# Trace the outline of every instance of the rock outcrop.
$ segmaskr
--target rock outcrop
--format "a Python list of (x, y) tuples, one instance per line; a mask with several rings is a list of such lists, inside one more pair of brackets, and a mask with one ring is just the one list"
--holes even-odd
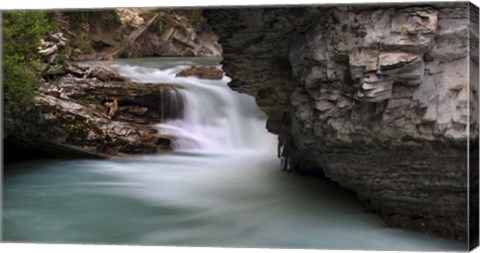
[[(58, 157), (91, 157), (106, 158), (128, 154), (143, 154), (163, 152), (171, 149), (170, 143), (176, 137), (164, 134), (157, 126), (159, 122), (183, 116), (183, 97), (180, 91), (172, 86), (164, 84), (141, 84), (135, 83), (103, 66), (96, 66), (84, 68), (70, 64), (66, 70), (85, 77), (77, 77), (70, 75), (59, 79), (54, 82), (47, 82), (42, 84), (33, 104), (25, 108), (5, 111), (5, 145), (11, 148), (41, 152), (48, 155)], [(108, 113), (108, 106), (114, 100), (115, 110)]]
[(188, 68), (184, 69), (176, 74), (176, 77), (185, 77), (194, 76), (200, 79), (216, 80), (220, 80), (223, 78), (224, 74), (222, 70), (212, 66), (193, 66)]
[[(201, 10), (173, 10), (169, 9), (161, 10), (134, 8), (121, 8), (113, 10), (65, 13), (58, 18), (63, 31), (69, 31), (64, 35), (72, 37), (70, 43), (79, 52), (73, 52), (71, 56), (72, 60), (82, 60), (163, 56), (179, 57), (184, 56), (221, 56), (222, 50), (218, 42), (218, 38), (201, 15)], [(73, 32), (67, 29), (75, 29)]]
[[(303, 8), (284, 8), (209, 10), (205, 12), (210, 24), (219, 36), (224, 52), (223, 68), (232, 81), (229, 85), (234, 90), (254, 96), (259, 106), (269, 117), (266, 129), (279, 135), (279, 153), (287, 170), (323, 175), (356, 192), (369, 211), (377, 212), (389, 226), (401, 227), (461, 240), (468, 239), (467, 189), (468, 185), (467, 147), (478, 150), (478, 8), (467, 3), (449, 3), (428, 5), (350, 6)], [(479, 177), (470, 179), (473, 185)]]
[[(149, 32), (140, 38), (135, 45), (128, 50), (124, 55), (129, 57), (160, 56), (170, 56), (174, 57), (183, 56), (205, 56), (209, 57), (214, 56), (221, 56), (222, 51), (218, 41), (218, 37), (205, 22), (197, 25), (188, 25), (188, 21), (183, 17), (176, 15), (163, 15), (164, 23), (157, 23), (153, 25)], [(167, 20), (170, 20), (170, 26)]]

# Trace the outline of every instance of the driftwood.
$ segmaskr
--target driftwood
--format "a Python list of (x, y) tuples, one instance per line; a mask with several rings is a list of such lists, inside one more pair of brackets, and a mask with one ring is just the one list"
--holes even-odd
[(62, 31), (63, 31), (68, 34), (74, 38), (76, 38), (76, 35), (75, 34), (64, 27), (61, 27)]
[(149, 20), (145, 26), (136, 33), (132, 34), (126, 43), (119, 49), (111, 54), (107, 57), (108, 59), (115, 58), (119, 56), (134, 43), (153, 23), (158, 17), (160, 15), (158, 12), (157, 14)]
[(59, 22), (65, 25), (69, 25), (70, 24), (66, 21), (58, 18), (53, 18), (54, 20)]
[(71, 36), (75, 38), (76, 38), (76, 35), (72, 32), (70, 31), (65, 27), (64, 26), (69, 26), (69, 23), (67, 21), (57, 18), (52, 18), (56, 21), (63, 24), (63, 25), (65, 25), (60, 27), (62, 30), (63, 31), (70, 35)]

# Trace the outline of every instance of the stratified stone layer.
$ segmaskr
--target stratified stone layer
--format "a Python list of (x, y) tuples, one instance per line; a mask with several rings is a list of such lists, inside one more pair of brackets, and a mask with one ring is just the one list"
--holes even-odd
[(470, 32), (469, 14), (472, 7), (467, 2), (429, 5), (339, 6), (300, 8), (280, 8), (209, 10), (204, 13), (219, 37), (224, 51), (224, 70), (233, 80), (229, 85), (233, 89), (256, 97), (257, 104), (269, 115), (267, 130), (279, 135), (279, 155), (284, 158), (285, 169), (301, 172), (324, 175), (355, 191), (368, 208), (381, 216), (388, 225), (401, 227), (467, 241), (467, 141), (478, 141), (478, 81), (470, 80), (469, 70), (478, 71), (478, 33)]

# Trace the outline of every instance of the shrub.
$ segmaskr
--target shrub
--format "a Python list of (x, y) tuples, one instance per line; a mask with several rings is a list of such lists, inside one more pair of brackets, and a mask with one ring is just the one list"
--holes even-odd
[(77, 31), (81, 28), (82, 24), (88, 23), (88, 12), (75, 11), (69, 12), (71, 11), (68, 11), (63, 13), (63, 14), (68, 20), (69, 28), (72, 30)]
[(187, 29), (185, 24), (179, 21), (176, 22), (176, 27), (182, 31), (185, 31)]
[(103, 11), (98, 13), (101, 14), (101, 25), (103, 29), (109, 29), (109, 28), (121, 25), (121, 21), (119, 16), (117, 12), (114, 10), (110, 10), (112, 11)]
[(38, 58), (37, 48), (39, 45), (41, 37), (42, 39), (47, 33), (50, 26), (46, 13), (40, 12), (10, 12), (4, 14), (3, 23), (3, 52), (5, 57), (11, 57), (20, 62), (27, 62)]
[(77, 37), (73, 39), (71, 43), (74, 48), (78, 48), (83, 52), (88, 54), (89, 53), (93, 53), (94, 51), (91, 41), (89, 37), (88, 33), (84, 32), (79, 32), (78, 34), (77, 32)]
[(40, 39), (46, 35), (50, 27), (49, 20), (45, 12), (8, 12), (3, 14), (3, 27), (2, 31), (3, 39), (3, 82), (5, 107), (10, 108), (19, 106), (33, 99), (35, 90), (37, 87), (37, 74), (35, 70), (35, 64), (39, 58), (37, 50), (40, 43)]
[(11, 109), (20, 106), (33, 100), (35, 90), (37, 87), (37, 80), (36, 76), (26, 63), (20, 63), (10, 58), (6, 58), (3, 62), (3, 68), (4, 104), (6, 108)]

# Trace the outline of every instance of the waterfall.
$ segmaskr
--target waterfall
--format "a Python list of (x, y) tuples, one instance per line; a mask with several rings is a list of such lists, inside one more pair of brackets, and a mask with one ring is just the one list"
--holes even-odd
[[(173, 145), (178, 151), (155, 155), (135, 155), (110, 159), (48, 160), (13, 163), (6, 163), (3, 184), (2, 239), (9, 242), (68, 243), (97, 244), (267, 248), (346, 249), (410, 251), (461, 251), (466, 248), (464, 243), (386, 227), (378, 216), (366, 213), (354, 194), (324, 179), (294, 176), (290, 173), (281, 173), (279, 161), (276, 155), (276, 138), (265, 130), (265, 116), (258, 109), (253, 98), (233, 92), (227, 87), (228, 77), (216, 81), (193, 78), (175, 78), (176, 73), (190, 65), (218, 65), (219, 60), (196, 58), (144, 58), (117, 60), (108, 67), (140, 83), (165, 83), (177, 86), (160, 90), (162, 99), (156, 102), (163, 112), (159, 117), (158, 129), (179, 136)], [(280, 139), (280, 155), (288, 151), (289, 139)]]
[(232, 91), (227, 85), (231, 78), (225, 76), (220, 80), (204, 80), (193, 77), (175, 77), (176, 73), (191, 66), (187, 61), (180, 65), (170, 66), (143, 66), (124, 64), (117, 62), (109, 67), (139, 83), (165, 83), (180, 87), (175, 92), (181, 93), (170, 96), (161, 103), (166, 115), (171, 115), (170, 108), (178, 108), (181, 101), (183, 105), (183, 117), (166, 117), (162, 114), (163, 121), (158, 124), (159, 132), (177, 137), (172, 143), (172, 149), (179, 150), (218, 152), (233, 151), (243, 149), (267, 149), (271, 150), (276, 144), (276, 137), (266, 132), (265, 125), (266, 117), (255, 105), (254, 98)]
[(162, 93), (161, 97), (162, 99), (160, 103), (160, 112), (161, 110), (160, 121), (165, 122), (169, 120), (178, 118), (182, 118), (184, 114), (184, 102), (185, 98), (183, 92), (179, 90), (173, 88), (169, 88), (161, 91)]

